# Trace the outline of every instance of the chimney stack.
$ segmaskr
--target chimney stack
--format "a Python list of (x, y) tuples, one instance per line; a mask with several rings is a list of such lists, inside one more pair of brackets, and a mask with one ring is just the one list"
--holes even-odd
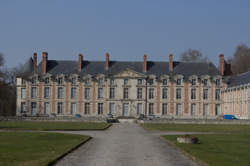
[(142, 71), (147, 72), (147, 56), (148, 55), (144, 54), (143, 59), (144, 59), (144, 63), (143, 67), (145, 68), (143, 68), (144, 70)]
[(110, 56), (108, 52), (107, 51), (106, 56), (105, 69), (106, 70), (110, 69), (109, 68), (109, 58)]
[(33, 68), (34, 72), (36, 72), (37, 66), (37, 53), (34, 53), (33, 56)]
[(219, 57), (219, 70), (222, 76), (223, 74), (224, 76), (224, 54), (220, 54)]
[(173, 54), (170, 54), (169, 57), (169, 71), (173, 71)]
[(83, 64), (83, 56), (84, 55), (80, 54), (78, 56), (78, 71), (80, 72), (82, 68)]
[(42, 55), (42, 74), (46, 74), (47, 70), (47, 66), (48, 54), (47, 52), (43, 52)]

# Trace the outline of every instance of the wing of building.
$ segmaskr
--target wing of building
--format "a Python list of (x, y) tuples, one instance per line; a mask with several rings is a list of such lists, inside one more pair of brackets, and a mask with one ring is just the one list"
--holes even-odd
[(224, 55), (219, 55), (219, 70), (210, 62), (183, 62), (173, 61), (173, 55), (170, 53), (168, 61), (162, 62), (148, 61), (146, 55), (143, 56), (143, 60), (139, 62), (131, 61), (112, 61), (107, 52), (105, 61), (89, 61), (84, 59), (82, 54), (78, 54), (78, 60), (74, 61), (67, 61), (49, 60), (46, 51), (42, 56), (42, 62), (37, 65), (37, 54), (28, 60), (24, 67), (22, 72), (17, 77), (17, 110), (16, 115), (21, 116), (25, 115), (32, 116), (42, 115), (65, 116), (74, 116), (77, 114), (88, 117), (104, 117), (110, 114), (117, 116), (130, 116), (137, 117), (141, 114), (165, 118), (215, 118), (223, 114), (228, 111), (227, 106), (224, 106), (224, 93), (230, 90), (228, 85), (236, 86), (237, 79), (233, 80), (228, 84), (228, 67), (224, 60)]

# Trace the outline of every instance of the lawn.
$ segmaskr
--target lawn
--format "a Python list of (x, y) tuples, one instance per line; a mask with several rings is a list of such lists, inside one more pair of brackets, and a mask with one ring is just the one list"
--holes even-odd
[(199, 139), (200, 140), (200, 144), (183, 144), (177, 143), (176, 138), (178, 136), (163, 136), (163, 138), (173, 143), (178, 147), (186, 152), (207, 163), (211, 166), (249, 166), (250, 164), (250, 134), (214, 134), (212, 135), (196, 135)]
[(0, 132), (0, 165), (3, 166), (44, 166), (64, 153), (77, 145), (78, 145), (89, 138), (88, 136), (77, 135), (69, 134), (51, 133), (31, 132), (20, 132)]
[(101, 130), (105, 129), (110, 126), (110, 124), (103, 122), (51, 122), (25, 121), (3, 121), (1, 122), (0, 123), (0, 129), (6, 129), (11, 130), (9, 129), (18, 130), (39, 130), (43, 131), (58, 130)]
[(185, 124), (174, 124), (148, 123), (144, 123), (146, 124), (142, 124), (142, 125), (145, 129), (159, 131), (175, 131), (194, 132), (221, 132), (240, 133), (250, 133), (250, 125), (244, 125), (226, 124)]

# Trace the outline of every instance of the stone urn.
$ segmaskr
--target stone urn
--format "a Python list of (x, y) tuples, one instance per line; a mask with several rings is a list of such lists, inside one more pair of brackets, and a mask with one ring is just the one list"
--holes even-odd
[(183, 136), (178, 136), (177, 138), (177, 142), (181, 143), (196, 144), (198, 143), (198, 139), (199, 138), (188, 135), (185, 135)]

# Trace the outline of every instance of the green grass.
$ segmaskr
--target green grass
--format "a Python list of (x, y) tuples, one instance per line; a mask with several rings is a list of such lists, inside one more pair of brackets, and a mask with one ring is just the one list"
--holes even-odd
[(193, 132), (221, 132), (246, 133), (250, 133), (250, 125), (244, 125), (226, 124), (185, 124), (160, 124), (148, 123), (144, 123), (146, 124), (142, 124), (142, 125), (145, 129), (159, 131), (174, 131)]
[(180, 148), (186, 152), (207, 163), (211, 166), (249, 166), (250, 164), (250, 134), (216, 134), (212, 135), (194, 135), (199, 138), (200, 142), (200, 144), (181, 144), (176, 141), (177, 136), (163, 136), (163, 139), (164, 138), (175, 144), (176, 146)]
[(47, 122), (29, 121), (4, 121), (0, 122), (0, 129), (6, 129), (11, 130), (9, 129), (18, 130), (39, 130), (43, 131), (56, 130), (101, 130), (107, 128), (110, 124), (103, 122), (98, 123), (92, 122)]
[(88, 136), (77, 135), (69, 134), (51, 133), (29, 132), (0, 132), (0, 166), (42, 166), (47, 165), (50, 161), (54, 160), (58, 157), (63, 154), (67, 151), (89, 138)]

